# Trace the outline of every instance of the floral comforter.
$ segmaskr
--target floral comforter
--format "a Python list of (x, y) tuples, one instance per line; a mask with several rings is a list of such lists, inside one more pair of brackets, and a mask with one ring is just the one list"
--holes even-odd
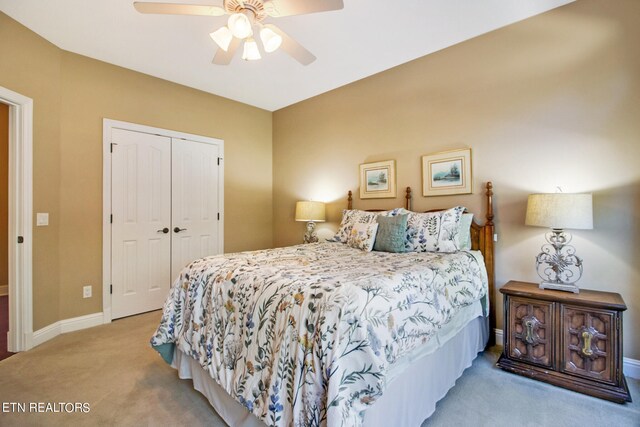
[(363, 411), (383, 394), (387, 369), (399, 358), (426, 341), (462, 307), (480, 299), (487, 291), (485, 266), (467, 251), (451, 254), (362, 252), (340, 243), (319, 243), (275, 249), (223, 255), (197, 260), (186, 267), (173, 285), (165, 305), (161, 322), (150, 342), (170, 364), (174, 346), (197, 360), (216, 382), (252, 413), (270, 426), (356, 426), (362, 424)]

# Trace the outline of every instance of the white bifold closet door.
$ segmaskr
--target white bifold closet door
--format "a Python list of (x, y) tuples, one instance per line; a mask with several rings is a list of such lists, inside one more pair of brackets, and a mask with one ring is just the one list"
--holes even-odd
[(113, 128), (112, 135), (113, 148), (112, 157), (112, 301), (112, 319), (123, 317), (162, 308), (172, 282), (176, 279), (183, 267), (195, 259), (219, 253), (218, 242), (218, 161), (219, 147), (215, 145)]

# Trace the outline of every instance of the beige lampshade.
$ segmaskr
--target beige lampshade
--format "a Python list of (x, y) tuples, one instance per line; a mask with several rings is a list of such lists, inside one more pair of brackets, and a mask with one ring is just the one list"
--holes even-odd
[(323, 202), (311, 201), (300, 201), (296, 203), (295, 219), (296, 221), (315, 222), (324, 222), (326, 217), (325, 216), (325, 205)]
[(554, 194), (533, 194), (528, 196), (528, 200), (525, 224), (527, 225), (545, 227), (560, 229), (593, 229), (592, 194), (580, 194), (556, 193)]

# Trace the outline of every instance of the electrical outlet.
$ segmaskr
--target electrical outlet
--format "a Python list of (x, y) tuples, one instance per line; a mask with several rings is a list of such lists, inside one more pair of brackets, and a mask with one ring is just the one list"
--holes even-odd
[(494, 242), (498, 242), (498, 235), (496, 232), (493, 237)]
[(87, 285), (83, 287), (83, 298), (88, 298), (92, 297), (92, 287), (91, 285)]

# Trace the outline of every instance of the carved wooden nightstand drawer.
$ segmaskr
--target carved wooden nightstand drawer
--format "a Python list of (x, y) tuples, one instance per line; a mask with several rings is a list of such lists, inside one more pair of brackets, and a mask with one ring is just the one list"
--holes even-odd
[(508, 317), (510, 325), (507, 346), (510, 357), (538, 365), (550, 367), (553, 365), (552, 348), (550, 336), (553, 325), (553, 302), (514, 297), (509, 299)]
[(620, 403), (632, 400), (622, 370), (622, 313), (627, 308), (619, 294), (586, 290), (581, 290), (579, 294), (539, 289), (537, 284), (511, 281), (499, 290), (504, 296), (504, 351), (498, 362), (498, 366), (505, 370), (583, 393)]

